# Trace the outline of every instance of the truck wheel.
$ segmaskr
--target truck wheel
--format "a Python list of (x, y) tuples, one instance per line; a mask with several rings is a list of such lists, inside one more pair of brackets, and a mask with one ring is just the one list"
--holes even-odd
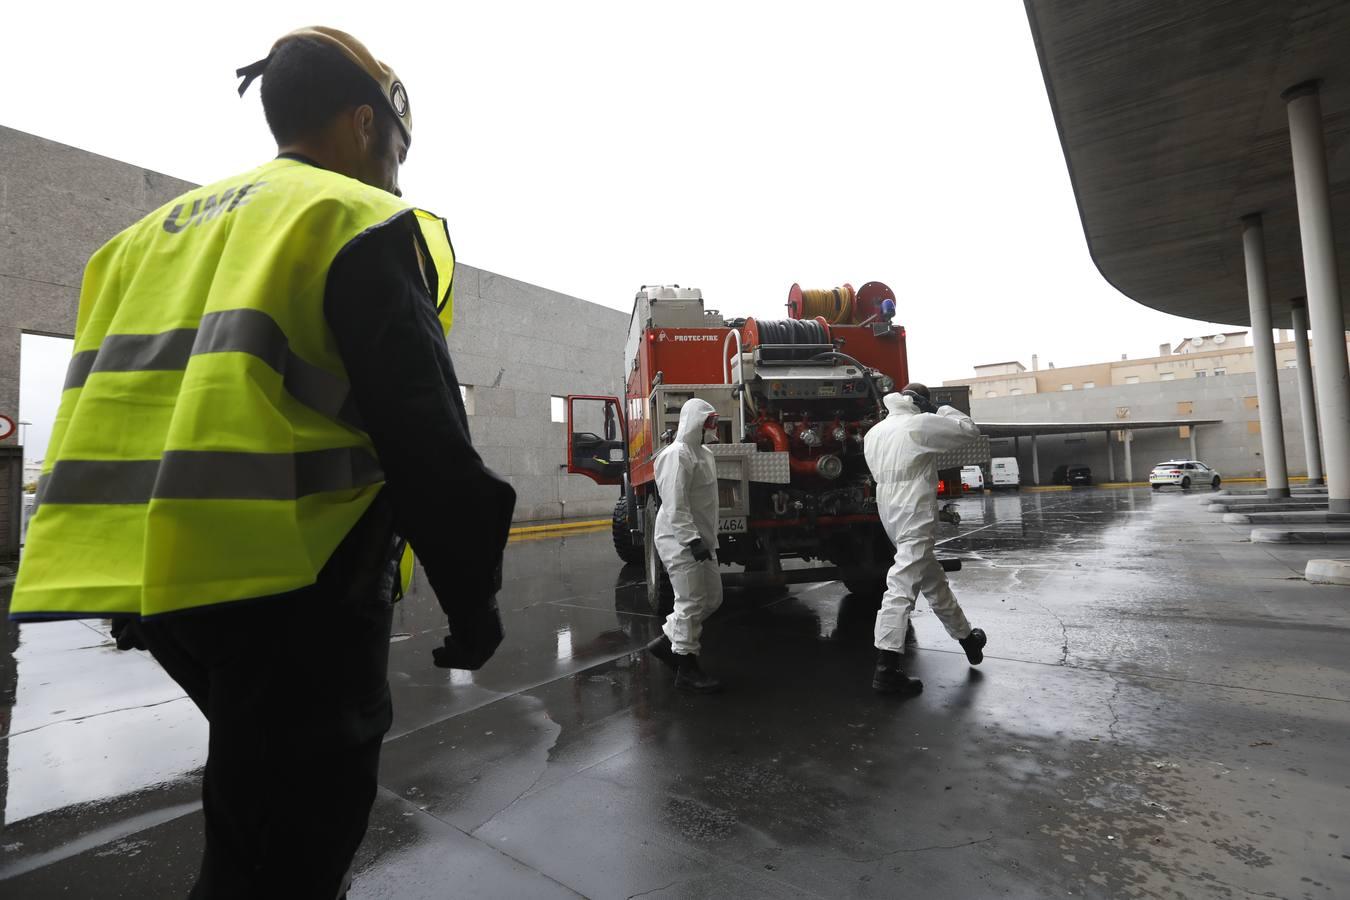
[(1221, 479), (1219, 476), (1215, 476), (1211, 483), (1211, 488), (1214, 490), (1219, 490), (1221, 483)]
[(1184, 490), (1189, 490), (1191, 487), (1191, 480), (1189, 476), (1187, 476), (1182, 478), (1181, 487)]
[(888, 570), (894, 558), (895, 549), (882, 526), (878, 523), (860, 535), (862, 542), (871, 541), (871, 554), (858, 555), (851, 561), (854, 566), (883, 567), (879, 569), (873, 568), (870, 574), (865, 570), (842, 580), (849, 593), (877, 609), (886, 590)]
[(655, 497), (649, 497), (645, 506), (643, 525), (644, 544), (643, 549), (647, 599), (650, 609), (656, 614), (663, 617), (668, 615), (673, 609), (673, 590), (654, 543), (654, 534), (657, 505)]
[(860, 578), (844, 578), (844, 585), (850, 594), (874, 607), (879, 607), (886, 588), (886, 581), (884, 577), (876, 578), (858, 577)]
[(644, 560), (644, 552), (642, 547), (635, 547), (632, 542), (628, 520), (628, 506), (626, 498), (621, 497), (614, 507), (612, 518), (612, 535), (615, 551), (625, 565), (641, 565)]

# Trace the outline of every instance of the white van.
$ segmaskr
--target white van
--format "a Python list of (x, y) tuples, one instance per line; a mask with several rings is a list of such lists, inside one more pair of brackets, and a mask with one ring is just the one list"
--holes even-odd
[(996, 489), (1004, 487), (1020, 487), (1020, 471), (1017, 458), (1013, 457), (1003, 457), (991, 459), (991, 488)]
[(962, 467), (960, 474), (961, 481), (965, 490), (970, 491), (983, 491), (985, 484), (983, 472), (980, 466), (974, 465)]

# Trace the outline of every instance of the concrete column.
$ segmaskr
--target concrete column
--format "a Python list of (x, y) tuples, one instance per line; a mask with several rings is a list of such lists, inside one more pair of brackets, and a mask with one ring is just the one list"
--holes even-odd
[(1198, 459), (1196, 436), (1197, 426), (1191, 425), (1193, 426), (1189, 426), (1189, 433), (1190, 459), (1194, 460)]
[(1112, 432), (1108, 430), (1105, 434), (1109, 479), (1112, 483), (1116, 481), (1116, 473), (1114, 453), (1112, 447)]
[(1032, 465), (1033, 485), (1040, 486), (1038, 447), (1038, 441), (1037, 436), (1033, 434), (1031, 438)]
[(1125, 477), (1126, 482), (1133, 482), (1132, 457), (1131, 449), (1132, 439), (1132, 432), (1126, 430), (1124, 433), (1124, 455)]
[(1304, 266), (1308, 316), (1317, 363), (1313, 373), (1326, 463), (1325, 469), (1331, 512), (1350, 512), (1350, 361), (1347, 357), (1343, 317), (1332, 228), (1326, 158), (1318, 83), (1314, 81), (1294, 86), (1282, 93), (1287, 105)]
[(1267, 495), (1272, 498), (1290, 497), (1288, 480), (1272, 322), (1269, 300), (1263, 229), (1260, 213), (1243, 216), (1243, 240), (1253, 351), (1255, 366)]
[(1310, 353), (1307, 334), (1307, 310), (1304, 298), (1296, 298), (1290, 302), (1293, 325), (1293, 342), (1296, 350), (1300, 403), (1309, 484), (1321, 485), (1324, 481), (1322, 465), (1320, 440)]

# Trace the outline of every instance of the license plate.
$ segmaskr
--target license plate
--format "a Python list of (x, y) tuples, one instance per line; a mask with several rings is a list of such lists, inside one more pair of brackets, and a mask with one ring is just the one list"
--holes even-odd
[(718, 529), (719, 533), (728, 533), (735, 534), (747, 532), (747, 517), (720, 517), (718, 524)]

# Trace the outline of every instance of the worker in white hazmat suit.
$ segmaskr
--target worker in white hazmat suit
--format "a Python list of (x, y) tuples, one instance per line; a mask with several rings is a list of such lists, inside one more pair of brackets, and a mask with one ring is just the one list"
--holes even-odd
[(711, 404), (695, 397), (684, 404), (674, 442), (659, 453), (654, 462), (655, 482), (662, 503), (655, 521), (654, 544), (670, 579), (674, 595), (674, 608), (664, 624), (663, 634), (647, 646), (652, 654), (676, 671), (676, 688), (701, 693), (719, 691), (721, 683), (701, 670), (698, 657), (702, 624), (722, 604), (722, 585), (716, 555), (719, 502), (715, 458), (703, 444), (716, 438), (717, 413)]
[(864, 444), (865, 458), (876, 484), (878, 508), (886, 532), (896, 549), (895, 561), (887, 576), (887, 587), (875, 622), (874, 643), (878, 652), (873, 687), (883, 693), (918, 694), (923, 682), (906, 676), (902, 669), (906, 632), (918, 595), (921, 591), (950, 636), (960, 643), (972, 665), (982, 662), (986, 636), (981, 629), (972, 629), (954, 595), (934, 550), (938, 519), (936, 458), (939, 453), (961, 447), (980, 433), (971, 418), (950, 406), (933, 407), (927, 386), (913, 382), (900, 393), (891, 393), (883, 399), (889, 415), (866, 433)]

